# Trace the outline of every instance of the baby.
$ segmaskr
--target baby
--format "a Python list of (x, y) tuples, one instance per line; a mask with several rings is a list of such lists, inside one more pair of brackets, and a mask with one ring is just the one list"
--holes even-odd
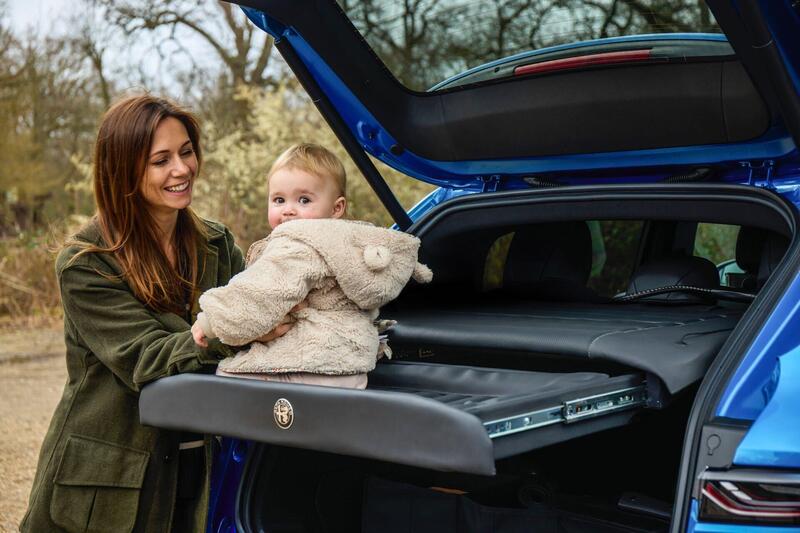
[[(366, 373), (375, 368), (380, 336), (374, 324), (379, 308), (395, 298), (411, 277), (422, 283), (432, 280), (429, 268), (417, 262), (419, 239), (405, 233), (343, 218), (346, 208), (344, 167), (334, 154), (319, 145), (301, 144), (290, 147), (275, 161), (268, 175), (269, 193), (268, 221), (273, 231), (267, 238), (253, 244), (247, 254), (247, 268), (225, 286), (209, 290), (200, 297), (201, 312), (191, 330), (197, 345), (205, 346), (208, 338), (218, 337), (224, 343), (235, 346), (250, 345), (219, 364), (217, 375), (364, 389), (367, 384)], [(267, 343), (253, 342), (280, 325), (288, 313), (295, 324), (286, 334)], [(298, 310), (295, 306), (305, 300), (308, 306)]]

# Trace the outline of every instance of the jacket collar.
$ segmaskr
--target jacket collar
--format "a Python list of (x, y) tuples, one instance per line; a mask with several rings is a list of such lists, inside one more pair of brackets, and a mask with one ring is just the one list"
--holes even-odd
[(225, 235), (223, 231), (222, 231), (214, 224), (204, 219), (200, 219), (203, 221), (208, 238), (209, 243), (223, 239)]

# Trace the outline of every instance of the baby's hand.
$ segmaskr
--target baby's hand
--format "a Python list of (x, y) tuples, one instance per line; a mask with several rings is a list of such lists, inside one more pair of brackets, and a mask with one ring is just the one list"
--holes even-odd
[(204, 332), (197, 322), (192, 325), (191, 330), (194, 342), (199, 346), (203, 348), (208, 348), (208, 342), (206, 336)]

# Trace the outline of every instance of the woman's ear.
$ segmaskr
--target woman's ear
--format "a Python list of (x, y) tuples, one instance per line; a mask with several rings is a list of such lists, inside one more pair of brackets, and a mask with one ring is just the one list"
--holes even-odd
[(337, 198), (334, 204), (332, 218), (341, 218), (345, 215), (346, 211), (347, 204), (346, 197), (341, 196)]

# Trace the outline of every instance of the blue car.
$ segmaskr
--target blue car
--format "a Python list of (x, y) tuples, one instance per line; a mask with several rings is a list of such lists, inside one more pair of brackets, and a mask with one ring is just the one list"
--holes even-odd
[[(389, 333), (394, 358), (379, 362), (364, 391), (184, 374), (160, 380), (141, 392), (141, 421), (148, 425), (221, 435), (210, 500), (209, 531), (476, 532), (800, 532), (800, 170), (800, 3), (794, 0), (708, 0), (710, 32), (653, 34), (620, 36), (507, 51), (480, 65), (450, 61), (462, 74), (431, 67), (439, 52), (470, 39), (458, 30), (479, 2), (439, 3), (439, 23), (451, 36), (404, 60), (389, 44), (394, 31), (429, 37), (418, 29), (372, 23), (402, 19), (400, 3), (265, 0), (241, 1), (249, 20), (275, 38), (275, 45), (401, 229), (421, 238), (421, 259), (435, 271), (431, 285), (410, 285), (381, 315), (398, 322)], [(399, 203), (369, 156), (439, 188), (408, 212)], [(516, 33), (533, 23), (519, 13), (501, 19)], [(364, 12), (381, 4), (377, 19)], [(571, 13), (585, 16), (591, 2)], [(657, 2), (618, 2), (629, 7)], [(555, 2), (552, 14), (570, 4)]]

